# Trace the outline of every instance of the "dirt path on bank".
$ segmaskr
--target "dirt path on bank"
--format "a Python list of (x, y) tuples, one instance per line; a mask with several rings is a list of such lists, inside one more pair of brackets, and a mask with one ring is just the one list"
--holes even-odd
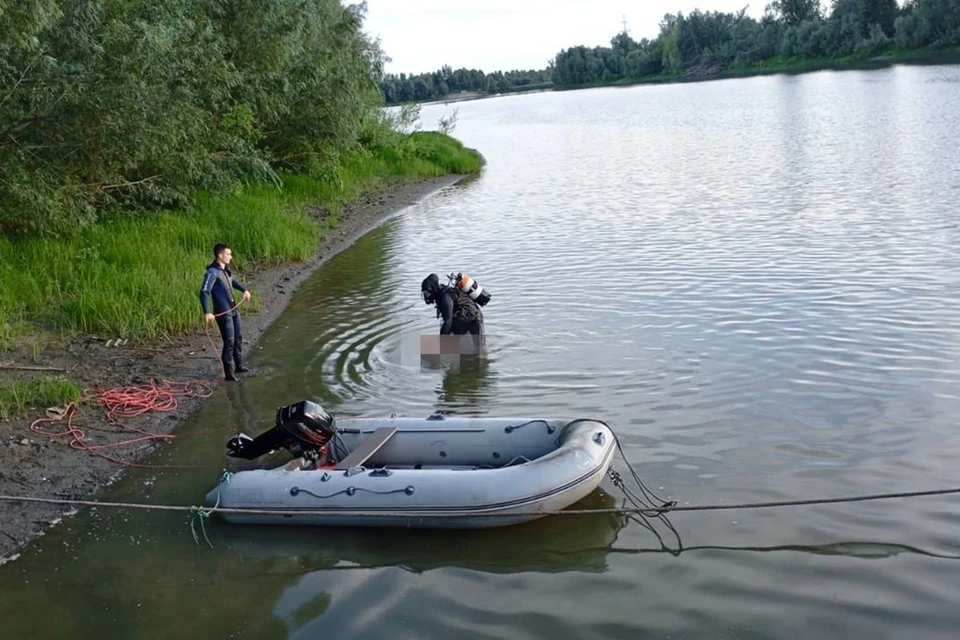
[[(36, 355), (31, 348), (0, 352), (0, 363), (59, 369), (86, 389), (105, 389), (133, 385), (149, 385), (152, 381), (210, 379), (215, 387), (222, 384), (218, 353), (213, 353), (205, 333), (167, 340), (107, 346), (110, 336), (78, 336), (47, 346)], [(29, 417), (0, 423), (0, 495), (93, 500), (101, 489), (117, 480), (127, 467), (69, 447), (69, 437), (50, 438), (30, 431), (31, 422), (45, 415), (46, 407), (37, 407)], [(244, 347), (249, 354), (266, 328), (281, 314), (298, 286), (322, 264), (394, 214), (435, 191), (458, 181), (461, 176), (447, 176), (394, 185), (372, 192), (340, 212), (341, 223), (321, 243), (313, 261), (236, 273), (261, 301), (261, 312), (244, 316)], [(19, 551), (30, 541), (75, 511), (70, 505), (52, 505), (0, 500), (0, 564), (16, 558)], [(97, 444), (129, 439), (133, 433), (120, 431), (107, 420), (103, 407), (93, 400), (79, 405), (73, 421), (86, 432), (88, 441)], [(123, 423), (148, 431), (166, 434), (175, 433), (183, 422), (203, 403), (201, 398), (185, 398), (173, 412), (147, 414)], [(164, 445), (157, 440), (106, 450), (108, 454), (128, 462), (142, 460)], [(57, 372), (0, 369), (0, 380), (53, 374)], [(42, 425), (51, 431), (63, 431), (65, 423)], [(219, 349), (219, 338), (215, 326), (211, 332)], [(198, 328), (202, 318), (197, 304)], [(197, 274), (198, 287), (203, 274)]]

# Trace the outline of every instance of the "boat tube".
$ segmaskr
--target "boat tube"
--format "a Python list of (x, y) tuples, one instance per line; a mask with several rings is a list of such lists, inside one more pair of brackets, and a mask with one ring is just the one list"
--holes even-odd
[(287, 464), (273, 469), (257, 468), (226, 473), (206, 497), (207, 506), (228, 509), (217, 513), (226, 521), (236, 523), (435, 528), (485, 528), (511, 525), (541, 518), (545, 512), (563, 510), (598, 488), (612, 462), (616, 438), (605, 423), (589, 419), (571, 419), (430, 416), (424, 419), (407, 417), (334, 419), (318, 405), (305, 401), (278, 409), (276, 426), (254, 439), (241, 433), (227, 442), (230, 457), (255, 459), (282, 448), (296, 456)]

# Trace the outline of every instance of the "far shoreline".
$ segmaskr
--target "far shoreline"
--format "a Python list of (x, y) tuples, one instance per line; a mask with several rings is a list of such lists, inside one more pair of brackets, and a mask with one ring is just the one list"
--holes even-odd
[(417, 104), (421, 106), (434, 106), (519, 95), (550, 92), (567, 92), (603, 88), (622, 88), (646, 85), (661, 85), (706, 82), (720, 80), (777, 75), (798, 75), (822, 71), (852, 71), (877, 70), (899, 65), (919, 66), (960, 65), (960, 46), (941, 50), (927, 49), (910, 50), (867, 58), (816, 59), (801, 59), (762, 67), (762, 63), (743, 68), (733, 67), (714, 73), (696, 74), (660, 74), (638, 78), (620, 79), (613, 81), (532, 88), (522, 87), (494, 93), (476, 92), (465, 92), (413, 103), (397, 103), (386, 105), (393, 108), (400, 107), (404, 104)]

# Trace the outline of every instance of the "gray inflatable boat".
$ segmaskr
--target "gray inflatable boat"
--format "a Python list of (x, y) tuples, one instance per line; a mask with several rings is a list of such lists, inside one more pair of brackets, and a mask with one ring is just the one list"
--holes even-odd
[(307, 401), (277, 409), (277, 426), (254, 439), (241, 434), (227, 442), (231, 457), (253, 459), (283, 448), (295, 456), (284, 466), (227, 472), (206, 497), (206, 505), (227, 510), (217, 512), (224, 520), (237, 523), (438, 528), (484, 528), (511, 525), (540, 518), (546, 512), (564, 509), (593, 492), (600, 484), (612, 463), (616, 443), (612, 431), (602, 422), (586, 419), (567, 420), (553, 419), (447, 417), (333, 418), (317, 405)]

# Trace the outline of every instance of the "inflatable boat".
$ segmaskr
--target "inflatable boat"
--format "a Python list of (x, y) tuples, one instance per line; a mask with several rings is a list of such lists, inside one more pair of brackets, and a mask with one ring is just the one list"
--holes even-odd
[(596, 490), (610, 467), (615, 449), (615, 436), (606, 424), (592, 419), (488, 418), (430, 416), (424, 419), (403, 417), (335, 419), (317, 404), (305, 401), (278, 409), (275, 427), (254, 439), (242, 433), (227, 441), (228, 456), (253, 460), (282, 449), (294, 456), (288, 463), (272, 469), (258, 468), (226, 473), (206, 497), (206, 503), (228, 522), (240, 523), (433, 528), (485, 528), (511, 525), (540, 518), (546, 512), (564, 509)]

